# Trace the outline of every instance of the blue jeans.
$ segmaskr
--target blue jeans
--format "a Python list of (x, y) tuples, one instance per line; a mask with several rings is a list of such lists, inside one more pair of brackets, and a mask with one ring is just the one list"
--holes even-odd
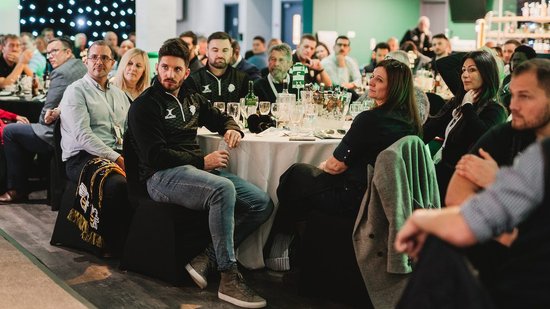
[(12, 189), (24, 194), (28, 193), (28, 170), (31, 166), (33, 157), (37, 153), (49, 153), (54, 150), (48, 143), (44, 141), (35, 134), (30, 124), (14, 123), (6, 126), (3, 132), (4, 146), (7, 164), (7, 188)]
[(189, 165), (184, 165), (156, 172), (147, 181), (147, 189), (151, 198), (157, 202), (174, 203), (190, 209), (209, 212), (209, 225), (215, 257), (220, 271), (225, 271), (236, 263), (235, 250), (242, 241), (269, 218), (273, 210), (273, 204), (268, 194), (257, 187), (233, 174), (223, 171), (216, 171), (208, 172)]

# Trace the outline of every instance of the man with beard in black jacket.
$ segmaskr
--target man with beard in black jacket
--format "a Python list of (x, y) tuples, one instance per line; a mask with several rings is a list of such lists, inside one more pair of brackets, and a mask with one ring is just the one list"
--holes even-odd
[(180, 39), (170, 39), (163, 44), (159, 51), (159, 62), (156, 67), (157, 77), (150, 88), (134, 101), (128, 115), (129, 137), (136, 150), (138, 158), (140, 180), (145, 183), (150, 196), (154, 201), (173, 203), (194, 210), (208, 212), (212, 244), (203, 252), (186, 265), (186, 269), (198, 286), (203, 289), (207, 286), (208, 274), (216, 269), (222, 273), (217, 297), (240, 307), (253, 308), (265, 307), (267, 302), (248, 287), (237, 267), (234, 249), (250, 234), (269, 218), (273, 209), (273, 203), (267, 194), (248, 182), (223, 170), (228, 164), (229, 154), (228, 150), (218, 150), (204, 156), (196, 140), (197, 128), (203, 126), (222, 135), (229, 148), (237, 147), (243, 135), (235, 121), (225, 113), (219, 112), (206, 98), (192, 90), (188, 90), (181, 87), (189, 72), (189, 49)]
[(215, 32), (208, 37), (208, 43), (207, 54), (209, 59), (207, 65), (189, 76), (185, 82), (185, 87), (193, 90), (201, 94), (212, 102), (222, 101), (225, 102), (237, 102), (247, 94), (249, 78), (247, 74), (236, 69), (230, 65), (230, 61), (233, 54), (233, 50), (231, 44), (231, 38), (226, 32)]

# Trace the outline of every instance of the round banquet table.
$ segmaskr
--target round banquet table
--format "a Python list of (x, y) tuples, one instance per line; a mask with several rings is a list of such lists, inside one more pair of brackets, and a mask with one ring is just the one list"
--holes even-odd
[[(266, 135), (262, 136), (246, 132), (238, 147), (230, 150), (230, 158), (227, 171), (237, 175), (257, 186), (269, 194), (275, 205), (275, 210), (270, 219), (244, 241), (237, 250), (237, 256), (240, 263), (250, 269), (264, 268), (263, 248), (268, 237), (276, 212), (278, 201), (276, 193), (280, 176), (294, 163), (306, 163), (317, 165), (330, 156), (340, 141), (339, 139), (316, 139), (312, 141), (290, 141), (288, 136), (281, 136), (281, 134)], [(197, 138), (201, 148), (205, 154), (218, 150), (222, 137), (205, 129), (200, 129)]]

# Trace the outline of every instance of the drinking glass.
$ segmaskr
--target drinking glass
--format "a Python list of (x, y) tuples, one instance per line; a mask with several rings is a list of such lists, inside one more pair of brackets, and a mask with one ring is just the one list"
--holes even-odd
[(285, 103), (276, 103), (278, 102), (271, 104), (271, 112), (272, 114), (275, 118), (277, 123), (277, 127), (282, 129), (289, 120), (288, 109), (289, 104)]
[(225, 102), (214, 102), (213, 105), (215, 108), (219, 109), (222, 113), (225, 112), (226, 106), (225, 107)]
[(363, 111), (364, 107), (363, 103), (361, 102), (355, 102), (351, 104), (350, 103), (349, 112), (353, 119), (354, 118)]
[(298, 104), (291, 107), (289, 113), (290, 122), (291, 122), (293, 130), (298, 131), (304, 116), (304, 107), (302, 104)]
[(315, 104), (305, 104), (304, 107), (304, 113), (305, 127), (308, 129), (313, 129), (315, 120), (316, 120), (317, 116), (317, 105)]
[(259, 104), (259, 110), (261, 115), (268, 115), (270, 111), (271, 107), (271, 103), (268, 101), (260, 101)]
[(227, 111), (228, 115), (232, 116), (237, 123), (242, 127), (242, 125), (240, 122), (240, 113), (241, 111), (240, 104), (236, 102), (229, 102), (227, 105)]

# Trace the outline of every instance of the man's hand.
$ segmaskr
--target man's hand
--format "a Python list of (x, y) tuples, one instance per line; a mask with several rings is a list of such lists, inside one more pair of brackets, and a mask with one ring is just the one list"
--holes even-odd
[(116, 160), (115, 163), (123, 170), (125, 170), (125, 165), (123, 156), (119, 156)]
[(238, 146), (242, 138), (240, 132), (239, 132), (235, 130), (227, 130), (225, 134), (224, 135), (224, 140), (230, 148), (234, 148)]
[(347, 165), (345, 163), (338, 160), (333, 156), (331, 156), (325, 161), (320, 164), (319, 167), (321, 169), (327, 173), (334, 175), (336, 175), (342, 173), (348, 169)]
[(19, 61), (21, 54), (22, 53), (12, 52), (7, 54), (6, 53), (6, 57), (9, 62), (16, 63)]
[(48, 109), (45, 114), (44, 119), (45, 124), (49, 125), (58, 119), (60, 115), (60, 110), (57, 108), (53, 108), (55, 109)]
[(482, 149), (479, 150), (480, 157), (470, 154), (465, 155), (460, 159), (455, 168), (458, 175), (464, 177), (481, 188), (485, 188), (494, 182), (496, 174), (499, 168), (497, 162), (487, 152)]
[(26, 50), (20, 54), (19, 58), (19, 62), (23, 64), (28, 64), (30, 61), (33, 55), (33, 52), (30, 50)]
[(209, 154), (204, 157), (204, 170), (209, 171), (218, 168), (223, 168), (227, 167), (229, 158), (229, 152), (225, 150), (219, 150), (213, 152)]
[(394, 246), (397, 251), (401, 252), (406, 254), (414, 259), (418, 258), (418, 255), (424, 244), (428, 234), (420, 228), (414, 221), (412, 217), (409, 217), (403, 226), (397, 234)]
[(309, 61), (307, 61), (305, 65), (309, 68), (314, 70), (319, 71), (323, 70), (323, 68), (319, 60), (317, 59), (309, 59)]
[(18, 116), (20, 115), (16, 116), (16, 122), (19, 123), (28, 124), (30, 123), (28, 119), (26, 117), (22, 116)]

